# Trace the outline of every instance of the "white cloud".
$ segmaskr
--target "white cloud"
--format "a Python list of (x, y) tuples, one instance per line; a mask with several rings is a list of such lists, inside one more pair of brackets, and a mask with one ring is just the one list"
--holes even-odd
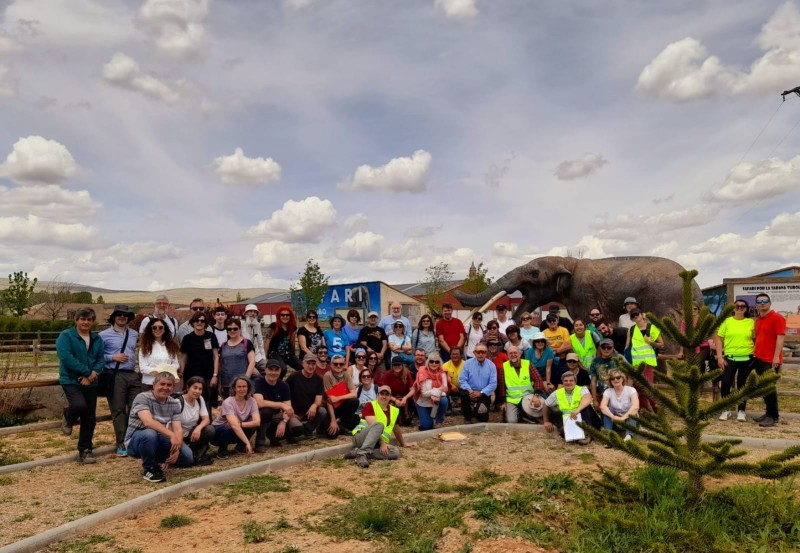
[(250, 158), (244, 155), (243, 149), (237, 147), (232, 155), (215, 158), (214, 162), (216, 174), (225, 185), (260, 185), (278, 181), (281, 177), (281, 166), (271, 158), (256, 157)]
[(21, 48), (19, 44), (13, 37), (9, 35), (7, 31), (0, 29), (0, 54), (10, 53), (18, 50)]
[(444, 12), (448, 18), (463, 19), (473, 18), (478, 15), (478, 10), (476, 6), (476, 0), (435, 0), (435, 7)]
[(295, 245), (276, 240), (270, 240), (256, 245), (253, 249), (250, 260), (253, 265), (258, 268), (266, 268), (299, 267), (310, 256)]
[(350, 216), (346, 218), (343, 224), (343, 228), (347, 230), (353, 230), (362, 229), (366, 227), (368, 223), (368, 217), (363, 213), (359, 212)]
[(306, 8), (312, 4), (315, 0), (284, 0), (284, 5), (287, 9), (292, 10), (298, 10)]
[(287, 200), (281, 209), (273, 212), (271, 218), (260, 222), (256, 226), (249, 229), (248, 233), (253, 236), (261, 236), (291, 243), (319, 243), (324, 236), (324, 232), (336, 225), (336, 211), (332, 203), (328, 200), (322, 200), (314, 195), (301, 201)]
[(104, 65), (102, 73), (104, 80), (113, 85), (126, 89), (133, 90), (167, 103), (174, 103), (180, 99), (180, 94), (174, 88), (153, 76), (142, 72), (138, 64), (135, 60), (123, 53), (116, 53), (109, 62)]
[(16, 96), (16, 92), (15, 85), (10, 81), (9, 76), (9, 68), (4, 65), (0, 65), (0, 98), (12, 98)]
[(552, 248), (545, 254), (549, 256), (561, 256), (591, 258), (602, 258), (607, 257), (624, 252), (624, 245), (616, 241), (608, 240), (594, 236), (587, 235), (582, 237), (575, 246), (560, 246)]
[(712, 201), (732, 203), (741, 203), (772, 198), (796, 189), (800, 173), (800, 155), (786, 161), (775, 158), (770, 158), (753, 164), (749, 163), (741, 163), (730, 170), (722, 186), (712, 189), (709, 193), (709, 197)]
[(645, 67), (639, 77), (635, 90), (668, 100), (681, 102), (717, 96), (729, 96), (747, 93), (768, 94), (787, 87), (787, 83), (795, 83), (800, 77), (800, 11), (794, 2), (787, 2), (778, 8), (768, 22), (763, 26), (757, 42), (765, 53), (752, 63), (749, 72), (724, 65), (717, 56), (709, 55), (704, 45), (697, 39), (688, 37), (670, 44)]
[(0, 217), (0, 241), (22, 245), (48, 245), (79, 249), (93, 249), (96, 245), (97, 230), (81, 223), (71, 223), (67, 224), (57, 223), (29, 214), (26, 218), (18, 217)]
[(602, 215), (594, 219), (590, 227), (600, 231), (600, 236), (605, 239), (619, 239), (632, 242), (641, 235), (635, 229), (644, 229), (649, 236), (658, 235), (665, 232), (705, 225), (716, 217), (717, 210), (706, 207), (693, 207), (684, 210), (660, 213), (653, 215), (628, 214)]
[(78, 172), (79, 167), (66, 147), (56, 141), (33, 135), (25, 138), (20, 138), (13, 146), (12, 152), (6, 157), (6, 162), (0, 165), (0, 177), (6, 178), (18, 183), (37, 184), (54, 184), (70, 178)]
[(172, 57), (182, 59), (190, 58), (198, 53), (202, 47), (205, 31), (203, 23), (209, 13), (211, 0), (147, 0), (140, 9), (136, 21), (138, 27), (153, 37), (158, 48)]
[(10, 213), (29, 213), (46, 219), (53, 222), (70, 223), (83, 221), (95, 214), (101, 207), (100, 203), (93, 200), (87, 190), (75, 191), (66, 190), (56, 185), (47, 185), (45, 186), (25, 186), (13, 188), (0, 187), (0, 211)]
[(516, 257), (520, 255), (519, 247), (516, 243), (506, 242), (495, 242), (491, 248), (491, 254), (496, 256), (503, 257)]
[(601, 155), (588, 153), (579, 158), (574, 160), (567, 160), (560, 163), (553, 173), (559, 180), (573, 180), (587, 177), (595, 173), (604, 165), (608, 163)]
[(432, 158), (431, 154), (424, 150), (416, 150), (411, 157), (401, 157), (392, 159), (385, 165), (377, 167), (362, 165), (358, 167), (352, 179), (348, 182), (338, 186), (343, 189), (386, 190), (396, 192), (407, 192), (420, 193), (426, 189), (426, 183), (423, 178), (430, 166)]
[(381, 252), (381, 258), (385, 260), (392, 260), (401, 261), (419, 255), (420, 251), (420, 242), (412, 237), (399, 244), (394, 244), (387, 247)]
[(108, 254), (114, 256), (127, 263), (138, 265), (154, 262), (159, 263), (170, 263), (174, 262), (184, 254), (183, 250), (179, 247), (169, 242), (165, 243), (150, 241), (148, 242), (122, 243), (115, 244), (108, 249)]
[(145, 288), (147, 291), (154, 292), (166, 290), (173, 288), (173, 282), (165, 283), (155, 280), (148, 284)]
[(384, 240), (384, 236), (368, 231), (364, 232), (359, 232), (344, 241), (338, 251), (340, 256), (344, 259), (350, 260), (367, 261), (378, 258), (383, 248)]

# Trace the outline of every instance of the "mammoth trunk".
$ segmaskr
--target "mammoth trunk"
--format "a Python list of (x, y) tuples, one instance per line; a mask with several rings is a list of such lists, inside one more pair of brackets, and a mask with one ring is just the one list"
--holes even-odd
[(457, 291), (453, 294), (464, 306), (475, 307), (482, 306), (500, 292), (510, 293), (516, 291), (516, 286), (512, 285), (510, 291), (506, 284), (510, 284), (507, 277), (503, 277), (483, 291), (476, 294), (468, 294), (461, 291)]

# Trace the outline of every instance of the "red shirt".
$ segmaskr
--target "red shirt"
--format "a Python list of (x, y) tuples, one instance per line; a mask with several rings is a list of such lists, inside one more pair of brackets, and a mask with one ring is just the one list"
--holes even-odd
[[(786, 334), (786, 319), (772, 309), (766, 315), (757, 317), (755, 321), (755, 347), (754, 354), (757, 359), (765, 362), (772, 363), (775, 353), (777, 337)], [(782, 351), (779, 354), (779, 363), (782, 363), (783, 356)]]
[(401, 398), (408, 394), (413, 384), (413, 378), (409, 372), (407, 376), (407, 382), (403, 382), (401, 378), (397, 377), (393, 371), (387, 371), (383, 377), (380, 385), (385, 385), (390, 387), (392, 391), (392, 396), (396, 398)]
[(315, 368), (315, 373), (320, 376), (323, 377), (326, 373), (330, 371), (332, 367), (330, 363), (326, 363), (325, 369), (321, 368), (318, 364)]
[(437, 338), (442, 335), (450, 348), (457, 346), (459, 344), (460, 336), (464, 334), (464, 326), (461, 321), (455, 318), (452, 318), (448, 321), (443, 318), (436, 321), (435, 330)]
[(494, 363), (496, 367), (498, 382), (503, 374), (503, 364), (509, 359), (506, 353), (501, 351), (495, 357), (490, 359)]
[[(375, 412), (373, 407), (372, 402), (367, 402), (362, 409), (361, 418), (366, 419), (367, 416), (375, 416)], [(390, 415), (391, 415), (389, 407), (384, 411), (387, 421), (390, 426), (392, 422)]]

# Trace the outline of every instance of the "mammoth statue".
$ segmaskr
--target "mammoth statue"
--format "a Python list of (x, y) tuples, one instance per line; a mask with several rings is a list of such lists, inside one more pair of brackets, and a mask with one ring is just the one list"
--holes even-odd
[[(518, 321), (522, 312), (529, 311), (553, 301), (565, 305), (573, 318), (585, 318), (591, 308), (598, 308), (605, 314), (608, 321), (615, 321), (622, 312), (624, 299), (630, 296), (635, 297), (644, 311), (650, 311), (659, 316), (668, 315), (677, 320), (681, 316), (682, 294), (682, 281), (678, 273), (685, 269), (675, 262), (665, 258), (641, 256), (588, 259), (549, 256), (535, 259), (510, 271), (479, 294), (470, 294), (456, 290), (455, 295), (465, 306), (481, 306), (494, 297), (521, 291), (524, 298), (512, 317)], [(695, 302), (702, 303), (702, 294), (698, 285), (693, 282), (693, 294)]]

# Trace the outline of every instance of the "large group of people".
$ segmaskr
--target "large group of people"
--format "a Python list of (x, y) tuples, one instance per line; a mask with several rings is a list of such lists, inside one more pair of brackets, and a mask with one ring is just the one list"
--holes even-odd
[[(316, 310), (307, 311), (301, 327), (291, 309), (279, 308), (275, 322), (262, 330), (257, 306), (248, 304), (241, 317), (230, 317), (223, 307), (208, 309), (201, 298), (190, 302), (191, 317), (181, 325), (170, 314), (167, 296), (156, 297), (153, 314), (143, 318), (138, 332), (131, 327), (135, 314), (124, 305), (116, 306), (104, 331), (94, 333), (95, 312), (85, 307), (76, 311), (74, 327), (62, 332), (57, 341), (61, 384), (67, 400), (60, 430), (68, 436), (79, 421), (78, 462), (94, 464), (93, 443), (98, 395), (108, 396), (118, 455), (141, 459), (143, 478), (154, 483), (165, 480), (165, 467), (212, 464), (211, 445), (216, 446), (216, 458), (251, 454), (318, 436), (333, 440), (342, 435), (353, 437), (353, 450), (347, 455), (366, 468), (371, 459), (395, 459), (400, 451), (389, 445), (393, 437), (403, 446), (402, 425), (429, 431), (459, 411), (465, 423), (486, 422), (494, 409), (507, 423), (541, 423), (549, 431), (559, 428), (566, 441), (590, 442), (573, 422), (580, 420), (599, 428), (615, 429), (631, 439), (639, 409), (656, 409), (653, 400), (630, 384), (618, 367), (617, 359), (623, 355), (635, 365), (644, 364), (644, 376), (652, 382), (658, 354), (665, 344), (659, 328), (646, 319), (634, 297), (625, 299), (625, 313), (611, 326), (597, 307), (584, 318), (566, 319), (556, 305), (542, 318), (540, 311), (520, 313), (520, 325), (510, 318), (506, 304), (496, 306), (497, 318), (483, 325), (483, 314), (475, 312), (466, 324), (453, 317), (453, 306), (444, 303), (439, 321), (425, 313), (414, 329), (398, 303), (392, 303), (386, 316), (370, 311), (363, 326), (357, 309), (332, 317), (323, 331)], [(737, 298), (733, 317), (724, 320), (712, 340), (692, 352), (699, 360), (722, 367), (722, 396), (743, 385), (751, 371), (780, 370), (786, 320), (772, 310), (768, 294), (756, 296), (757, 319), (747, 318), (750, 305)], [(763, 427), (775, 426), (779, 419), (777, 394), (765, 396), (766, 413), (754, 420)], [(737, 421), (746, 421), (745, 404), (738, 405)]]

